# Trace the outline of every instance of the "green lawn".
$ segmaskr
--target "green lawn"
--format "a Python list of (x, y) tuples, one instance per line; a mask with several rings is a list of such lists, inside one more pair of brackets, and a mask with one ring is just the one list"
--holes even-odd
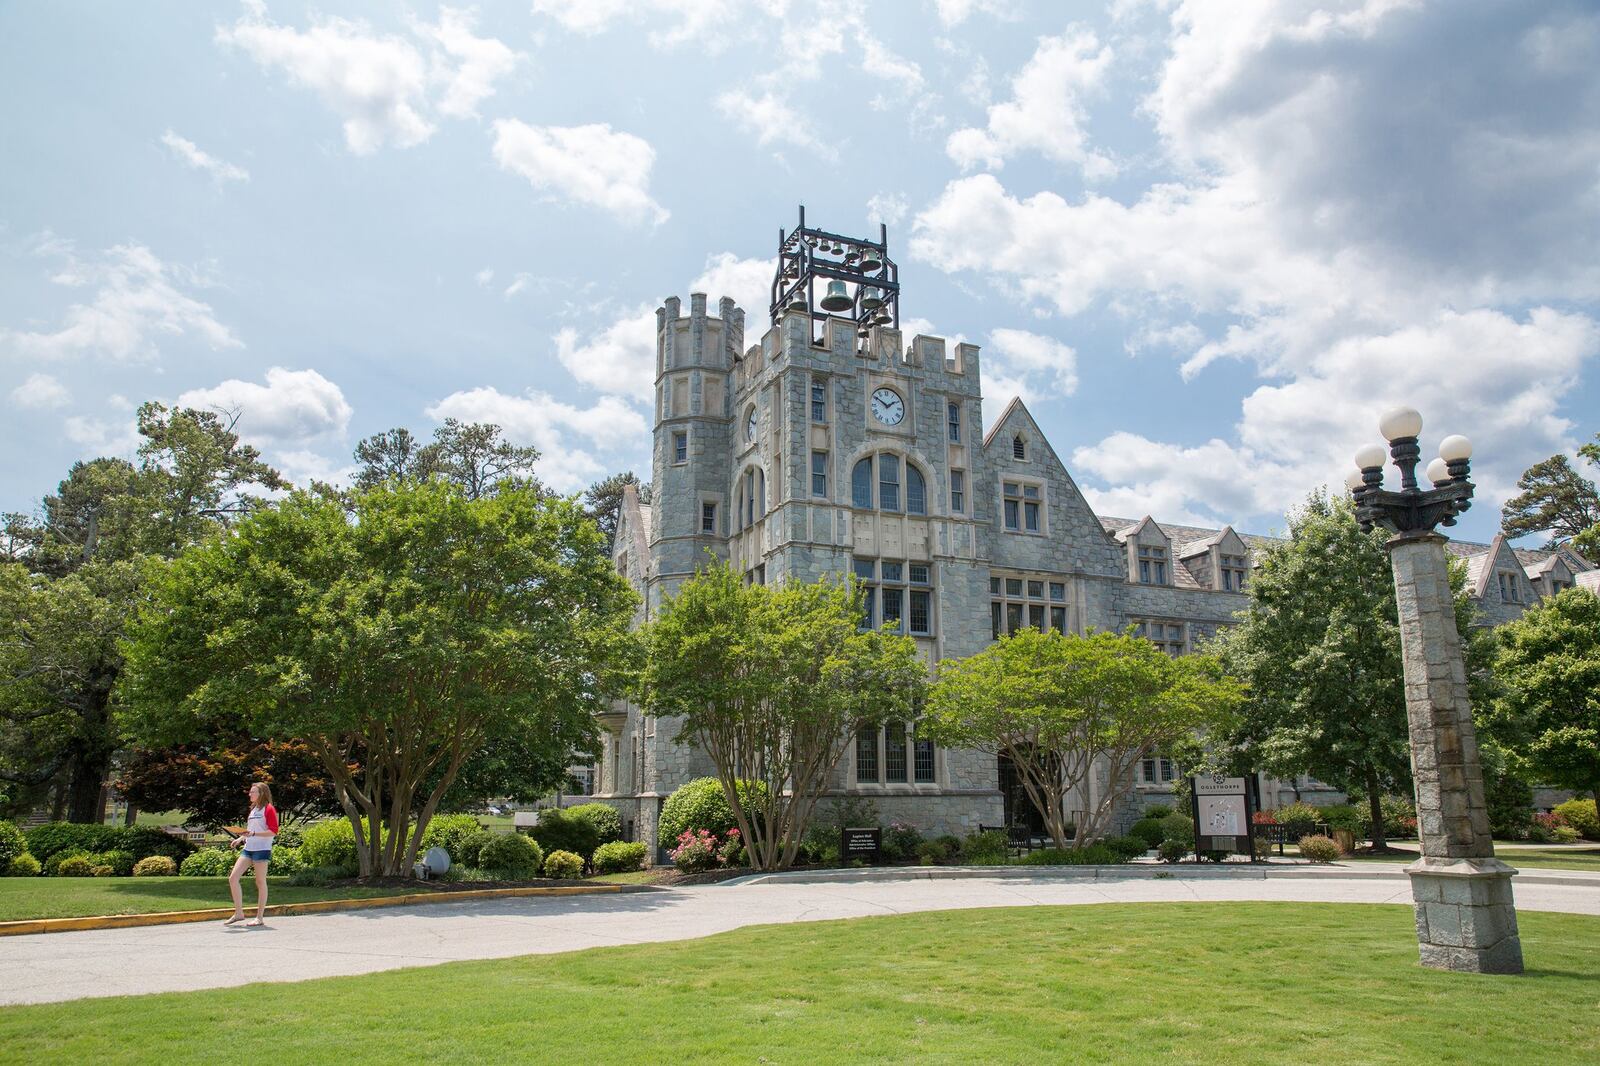
[(0, 1010), (0, 1045), (14, 1061), (212, 1062), (222, 1050), (268, 1039), (274, 1061), (584, 1062), (1120, 1062), (1159, 1058), (1190, 1062), (1600, 1062), (1600, 918), (1536, 913), (1521, 915), (1529, 973), (1517, 978), (1440, 973), (1417, 965), (1411, 908), (1373, 905), (1153, 904), (957, 911), (747, 929), (696, 941), (447, 965), (346, 978)]
[[(0, 878), (0, 921), (28, 919), (142, 913), (232, 906), (225, 877), (80, 878), (44, 877), (20, 878)], [(269, 904), (306, 902), (316, 900), (393, 895), (411, 890), (398, 888), (342, 887), (338, 888), (288, 887), (287, 878), (269, 878)], [(246, 877), (244, 898), (247, 907), (254, 907), (255, 893), (253, 879)]]
[[(1519, 869), (1575, 870), (1600, 873), (1600, 844), (1590, 848), (1578, 849), (1560, 848), (1538, 849), (1497, 849), (1496, 856), (1508, 864)], [(1407, 863), (1415, 860), (1415, 854), (1404, 856), (1347, 856), (1339, 862), (1384, 862)]]

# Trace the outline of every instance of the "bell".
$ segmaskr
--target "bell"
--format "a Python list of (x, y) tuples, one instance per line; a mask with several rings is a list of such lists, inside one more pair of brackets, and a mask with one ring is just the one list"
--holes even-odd
[(863, 286), (861, 304), (866, 311), (874, 311), (882, 307), (884, 302), (879, 289), (871, 286)]
[(827, 291), (819, 306), (826, 312), (842, 312), (848, 310), (853, 306), (853, 302), (847, 292), (846, 285), (843, 281), (833, 280), (828, 282)]
[(834, 256), (842, 256), (844, 253), (844, 248), (842, 244), (836, 241), (832, 245), (831, 251)]
[(860, 257), (859, 252), (852, 248), (846, 252), (844, 259), (846, 265), (852, 268), (856, 268)]
[(881, 255), (875, 250), (869, 248), (864, 250), (858, 267), (864, 272), (875, 272), (881, 269), (884, 265)]
[(784, 267), (784, 276), (788, 278), (797, 278), (799, 275), (799, 268), (797, 263), (791, 261)]
[(805, 311), (808, 309), (806, 299), (802, 291), (796, 290), (789, 300), (788, 309), (792, 311)]

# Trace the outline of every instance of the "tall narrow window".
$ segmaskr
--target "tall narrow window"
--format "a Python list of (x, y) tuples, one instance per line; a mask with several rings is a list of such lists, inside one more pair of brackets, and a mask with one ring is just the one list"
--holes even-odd
[(879, 509), (887, 511), (900, 511), (900, 478), (898, 457), (888, 454), (883, 454), (878, 457), (879, 471)]
[(964, 503), (965, 493), (964, 489), (965, 475), (962, 470), (952, 470), (950, 474), (951, 504), (951, 512), (957, 514), (964, 513)]
[(880, 591), (882, 618), (882, 625), (896, 632), (904, 630), (904, 604), (905, 600), (904, 577), (904, 563), (884, 561), (879, 564), (881, 584)]
[(905, 783), (907, 779), (907, 741), (905, 724), (898, 722), (888, 722), (884, 729), (884, 778), (886, 783)]
[(826, 498), (828, 494), (827, 481), (827, 452), (813, 451), (811, 455), (811, 494), (815, 497)]
[(949, 441), (954, 442), (959, 442), (961, 438), (961, 409), (959, 403), (948, 403), (948, 423)]
[(914, 779), (917, 784), (935, 783), (935, 765), (934, 744), (932, 740), (914, 739)]
[(922, 474), (915, 466), (908, 462), (906, 466), (906, 509), (909, 514), (922, 515), (926, 514), (926, 503), (925, 482)]
[(908, 631), (914, 635), (931, 635), (932, 597), (929, 565), (913, 563), (908, 565), (909, 577)]
[(878, 731), (876, 727), (869, 729), (864, 727), (857, 733), (856, 750), (856, 766), (858, 782), (877, 783), (879, 779), (878, 766)]
[(717, 531), (717, 504), (713, 502), (702, 502), (701, 528), (703, 533), (714, 535)]
[(1040, 490), (1038, 486), (1030, 485), (1024, 485), (1023, 490), (1024, 529), (1029, 532), (1040, 532)]
[(687, 432), (678, 431), (673, 433), (673, 463), (678, 464), (687, 463)]
[(1222, 586), (1223, 591), (1243, 592), (1245, 587), (1247, 571), (1247, 559), (1242, 556), (1223, 554), (1220, 558), (1220, 566)]
[(868, 509), (872, 508), (872, 457), (866, 457), (855, 463), (852, 474), (852, 503), (854, 507)]
[(1006, 482), (1003, 485), (1004, 507), (1004, 529), (1015, 531), (1020, 529), (1020, 483)]
[(754, 524), (756, 515), (755, 478), (755, 471), (746, 471), (744, 491), (746, 506), (746, 513), (744, 517), (744, 527), (748, 527)]
[(811, 420), (819, 424), (827, 421), (826, 382), (822, 379), (812, 378), (810, 385), (810, 398)]
[(1138, 548), (1139, 582), (1143, 584), (1167, 585), (1166, 548), (1141, 544)]

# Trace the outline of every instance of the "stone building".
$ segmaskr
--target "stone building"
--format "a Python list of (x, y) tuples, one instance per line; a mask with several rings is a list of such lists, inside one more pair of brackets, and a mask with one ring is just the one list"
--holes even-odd
[[(1133, 627), (1174, 655), (1191, 650), (1243, 609), (1252, 553), (1264, 540), (1235, 532), (1096, 515), (1022, 401), (1012, 398), (986, 433), (980, 348), (928, 336), (904, 337), (898, 327), (898, 288), (886, 241), (868, 242), (805, 228), (783, 236), (768, 327), (747, 340), (745, 312), (723, 298), (712, 315), (703, 294), (691, 294), (687, 312), (675, 297), (658, 309), (651, 504), (627, 488), (614, 547), (616, 564), (642, 595), (641, 622), (711, 555), (734, 565), (756, 583), (853, 574), (866, 586), (873, 624), (889, 623), (912, 636), (928, 662), (977, 653), (998, 635), (1028, 625), (1074, 633)], [(856, 737), (832, 782), (836, 794), (871, 797), (884, 820), (903, 820), (930, 834), (1036, 818), (1002, 759), (918, 740), (905, 722)], [(713, 772), (705, 753), (676, 741), (678, 722), (620, 703), (602, 718), (606, 740), (594, 777), (595, 794), (619, 805), (638, 839), (654, 844), (660, 804), (681, 783)], [(1173, 765), (1159, 757), (1145, 761), (1125, 821), (1170, 787)], [(1580, 560), (1561, 559), (1519, 578), (1553, 585), (1569, 580)], [(1495, 564), (1521, 557), (1501, 545)], [(1093, 794), (1076, 798), (1076, 810), (1099, 802)], [(851, 269), (851, 255), (877, 270)]]

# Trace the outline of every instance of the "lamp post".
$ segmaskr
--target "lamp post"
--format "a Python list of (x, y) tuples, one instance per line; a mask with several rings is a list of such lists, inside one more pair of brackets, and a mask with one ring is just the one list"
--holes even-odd
[(1412, 883), (1421, 964), (1434, 968), (1487, 973), (1521, 973), (1523, 965), (1510, 880), (1517, 871), (1494, 857), (1461, 643), (1458, 634), (1444, 546), (1447, 540), (1435, 527), (1450, 524), (1469, 507), (1474, 488), (1469, 480), (1471, 445), (1465, 436), (1446, 436), (1426, 472), (1434, 487), (1422, 490), (1416, 480), (1422, 417), (1413, 409), (1404, 406), (1387, 412), (1379, 422), (1402, 480), (1398, 491), (1383, 488), (1384, 449), (1374, 442), (1356, 452), (1358, 471), (1347, 478), (1362, 529), (1383, 528), (1395, 534), (1386, 542), (1396, 586), (1413, 773), (1416, 785), (1421, 858), (1406, 868)]

